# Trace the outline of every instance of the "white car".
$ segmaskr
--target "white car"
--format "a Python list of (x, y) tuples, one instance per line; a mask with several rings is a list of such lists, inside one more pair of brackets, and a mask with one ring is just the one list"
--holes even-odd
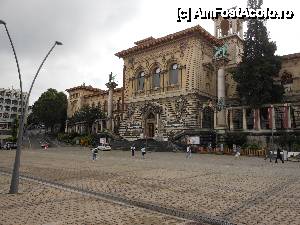
[(101, 143), (97, 148), (99, 150), (106, 151), (110, 151), (111, 150), (111, 146), (109, 144), (105, 144)]

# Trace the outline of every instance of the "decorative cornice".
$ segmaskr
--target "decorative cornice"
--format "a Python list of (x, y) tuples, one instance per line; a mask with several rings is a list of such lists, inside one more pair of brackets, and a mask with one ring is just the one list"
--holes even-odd
[(141, 50), (148, 49), (154, 46), (157, 46), (161, 44), (166, 43), (170, 41), (174, 41), (174, 39), (178, 39), (189, 35), (200, 35), (210, 43), (213, 45), (221, 45), (222, 43), (223, 42), (212, 35), (207, 31), (199, 25), (195, 26), (187, 29), (159, 38), (156, 39), (152, 37), (135, 43), (138, 43), (138, 45), (125, 50), (119, 52), (115, 54), (118, 58), (123, 58), (133, 53), (137, 52)]

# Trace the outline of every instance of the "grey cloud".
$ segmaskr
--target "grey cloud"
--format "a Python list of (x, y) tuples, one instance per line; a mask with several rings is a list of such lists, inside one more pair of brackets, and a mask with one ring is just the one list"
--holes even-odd
[[(14, 42), (19, 59), (21, 68), (23, 74), (24, 86), (28, 89), (31, 80), (40, 62), (55, 40), (63, 41), (64, 45), (57, 47), (46, 63), (36, 84), (32, 99), (36, 100), (41, 93), (50, 87), (62, 90), (71, 86), (79, 84), (89, 79), (86, 75), (96, 74), (90, 78), (90, 82), (99, 82), (106, 78), (102, 77), (98, 77), (102, 71), (95, 71), (95, 69), (104, 68), (108, 56), (100, 52), (109, 52), (109, 56), (114, 60), (114, 53), (105, 42), (108, 40), (124, 25), (132, 20), (136, 14), (139, 6), (138, 1), (130, 0), (123, 1), (117, 0), (91, 0), (87, 1), (81, 0), (28, 0), (24, 1), (10, 0), (0, 0), (0, 19), (5, 20)], [(1, 87), (18, 87), (17, 70), (9, 43), (4, 28), (0, 25), (0, 79)]]

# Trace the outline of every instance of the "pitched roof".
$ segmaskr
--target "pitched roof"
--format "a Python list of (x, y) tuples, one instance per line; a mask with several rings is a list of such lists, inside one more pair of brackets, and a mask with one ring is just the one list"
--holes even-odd
[(103, 90), (96, 88), (93, 87), (89, 85), (90, 86), (88, 86), (82, 85), (78, 86), (71, 88), (65, 90), (68, 92), (79, 90), (84, 90), (96, 92), (102, 92)]
[(156, 39), (152, 37), (147, 38), (140, 41), (135, 42), (136, 46), (130, 48), (119, 52), (114, 55), (118, 56), (120, 58), (136, 52), (142, 50), (147, 49), (160, 44), (189, 35), (193, 34), (202, 36), (206, 40), (214, 45), (220, 45), (222, 42), (207, 31), (199, 25), (196, 25), (196, 26), (171, 34), (168, 35), (160, 38), (156, 38)]
[[(108, 95), (108, 90), (100, 90), (102, 91), (97, 93), (86, 95), (85, 94), (84, 98), (95, 97), (102, 95)], [(116, 88), (115, 87), (114, 92), (121, 92), (123, 91), (123, 87), (119, 87), (121, 88)]]

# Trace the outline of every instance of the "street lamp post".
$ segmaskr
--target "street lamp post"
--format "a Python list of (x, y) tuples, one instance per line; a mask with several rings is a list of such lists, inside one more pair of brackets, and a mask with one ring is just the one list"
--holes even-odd
[(27, 119), (27, 110), (29, 102), (29, 100), (33, 87), (33, 86), (40, 71), (44, 63), (48, 57), (55, 47), (57, 45), (62, 45), (62, 43), (57, 41), (56, 41), (44, 58), (37, 71), (32, 82), (26, 99), (25, 108), (22, 115), (21, 123), (18, 135), (18, 143), (16, 153), (15, 161), (13, 171), (9, 193), (13, 194), (18, 193), (19, 179), (19, 172), (20, 162), (21, 152), (21, 148), (24, 132), (24, 128), (25, 122)]
[(9, 193), (12, 194), (18, 193), (19, 181), (19, 169), (20, 165), (21, 149), (24, 131), (24, 125), (27, 118), (27, 110), (29, 102), (29, 98), (34, 84), (37, 77), (44, 63), (56, 45), (62, 45), (62, 43), (57, 41), (54, 44), (48, 52), (44, 58), (36, 73), (32, 82), (26, 99), (25, 108), (23, 107), (24, 105), (23, 92), (21, 75), (18, 61), (16, 53), (14, 47), (13, 43), (8, 30), (6, 24), (3, 20), (0, 20), (0, 24), (4, 25), (13, 51), (17, 66), (18, 70), (20, 86), (21, 94), (21, 116), (19, 128), (18, 133), (17, 147), (16, 152), (15, 159), (12, 176), (11, 181), (10, 189)]

